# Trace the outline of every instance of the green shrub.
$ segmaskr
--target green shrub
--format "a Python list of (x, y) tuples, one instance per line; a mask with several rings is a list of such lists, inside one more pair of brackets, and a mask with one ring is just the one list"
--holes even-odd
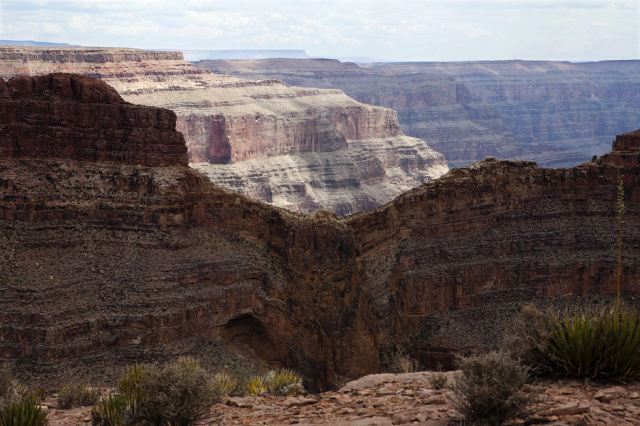
[(185, 357), (169, 364), (163, 368), (151, 367), (145, 367), (142, 371), (139, 383), (139, 400), (132, 401), (131, 405), (135, 405), (132, 415), (142, 421), (156, 425), (166, 425), (179, 426), (190, 425), (208, 415), (211, 406), (218, 401), (220, 396), (217, 392), (208, 373), (194, 359)]
[(448, 380), (448, 378), (446, 374), (441, 372), (436, 372), (431, 375), (428, 380), (430, 385), (433, 389), (439, 390), (443, 389), (447, 386)]
[(304, 388), (302, 384), (302, 378), (296, 373), (287, 369), (280, 369), (276, 370), (271, 370), (266, 373), (264, 377), (266, 386), (269, 393), (273, 395), (295, 395), (304, 393)]
[(0, 426), (39, 426), (47, 424), (47, 414), (45, 410), (38, 405), (38, 401), (33, 397), (25, 397), (9, 403), (0, 410)]
[(523, 412), (527, 399), (521, 388), (525, 384), (527, 377), (527, 369), (507, 354), (499, 352), (493, 352), (487, 354), (466, 358), (460, 362), (461, 374), (453, 386), (454, 398), (454, 406), (464, 417), (466, 422), (473, 424), (499, 425)]
[(547, 348), (547, 355), (552, 369), (559, 375), (600, 380), (626, 381), (640, 379), (640, 316), (637, 310), (616, 305), (599, 310), (585, 310), (567, 313), (558, 316), (557, 320), (553, 322)]
[(125, 422), (125, 416), (128, 415), (128, 410), (129, 406), (124, 396), (116, 394), (112, 394), (108, 396), (101, 398), (92, 410), (92, 426), (124, 426)]
[(505, 340), (502, 346), (514, 357), (530, 368), (530, 374), (536, 376), (548, 375), (552, 371), (548, 359), (548, 344), (555, 320), (555, 316), (548, 311), (542, 311), (533, 305), (526, 304), (522, 307), (519, 313), (509, 327), (505, 334)]
[(144, 391), (142, 387), (142, 381), (144, 376), (151, 373), (151, 371), (155, 371), (157, 367), (148, 365), (138, 364), (127, 368), (118, 381), (117, 390), (118, 394), (122, 396), (126, 404), (127, 410), (132, 414), (136, 412), (139, 402), (144, 398)]
[(138, 365), (128, 368), (118, 381), (117, 393), (100, 400), (92, 410), (92, 420), (94, 425), (107, 426), (132, 425), (184, 426), (191, 425), (207, 416), (212, 405), (219, 400), (220, 393), (210, 375), (192, 358), (183, 357), (161, 368), (153, 365)]
[(255, 396), (260, 396), (266, 394), (268, 390), (264, 377), (261, 375), (252, 377), (247, 384), (247, 394)]
[(531, 306), (524, 307), (516, 321), (512, 331), (512, 337), (508, 338), (505, 344), (511, 351), (514, 357), (521, 359), (523, 363), (532, 367), (534, 374), (583, 378), (602, 381), (624, 381), (640, 379), (640, 313), (635, 309), (617, 304), (599, 309), (580, 308), (560, 314), (551, 312), (543, 312)]
[(272, 395), (297, 395), (304, 394), (305, 390), (303, 386), (301, 376), (291, 370), (285, 369), (271, 370), (261, 375), (257, 375), (251, 378), (248, 382), (246, 388), (247, 393), (251, 395), (258, 396), (267, 394)]
[(58, 393), (57, 398), (57, 407), (63, 409), (68, 409), (81, 406), (90, 406), (95, 404), (99, 397), (99, 390), (90, 387), (86, 384), (80, 383), (74, 383), (72, 384), (65, 384)]
[(212, 382), (214, 387), (219, 395), (223, 395), (226, 396), (236, 394), (238, 390), (239, 386), (239, 382), (237, 378), (226, 372), (220, 372), (213, 375)]

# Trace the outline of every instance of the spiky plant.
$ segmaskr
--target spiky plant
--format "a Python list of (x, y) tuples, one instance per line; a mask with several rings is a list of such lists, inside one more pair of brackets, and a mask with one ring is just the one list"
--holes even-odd
[(127, 411), (130, 405), (123, 395), (113, 394), (101, 399), (92, 409), (92, 424), (95, 426), (123, 426), (125, 423), (125, 418), (127, 414)]
[(265, 379), (262, 375), (258, 375), (253, 377), (248, 381), (246, 390), (249, 395), (257, 396), (261, 396), (267, 393), (268, 389), (266, 384)]
[(291, 395), (304, 393), (304, 389), (302, 385), (302, 378), (298, 374), (291, 370), (285, 369), (279, 369), (275, 370), (271, 370), (266, 373), (264, 377), (264, 381), (268, 391), (268, 393), (275, 395)]
[(0, 410), (0, 426), (42, 426), (47, 424), (47, 414), (45, 410), (39, 406), (38, 401), (33, 397), (26, 397), (21, 399), (11, 402)]
[(640, 313), (636, 309), (617, 304), (598, 310), (581, 310), (560, 315), (552, 325), (551, 332), (546, 348), (546, 354), (553, 370), (557, 375), (588, 378), (593, 380), (624, 381), (640, 379)]
[(446, 374), (442, 372), (435, 372), (428, 379), (429, 383), (433, 389), (438, 390), (444, 389), (447, 385), (448, 381), (448, 378)]
[(219, 372), (214, 374), (212, 379), (213, 385), (217, 390), (220, 395), (230, 395), (235, 394), (239, 386), (239, 381), (235, 377), (230, 374), (226, 372)]
[(95, 404), (99, 397), (99, 391), (96, 389), (91, 387), (84, 383), (69, 383), (64, 385), (63, 385), (58, 394), (57, 399), (57, 404), (59, 408), (66, 409), (82, 406), (90, 406)]

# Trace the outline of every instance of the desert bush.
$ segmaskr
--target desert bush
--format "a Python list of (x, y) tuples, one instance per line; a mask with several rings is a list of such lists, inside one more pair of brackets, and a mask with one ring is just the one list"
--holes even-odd
[(207, 416), (212, 405), (219, 400), (220, 395), (209, 373), (194, 359), (183, 357), (162, 367), (151, 365), (138, 365), (128, 368), (118, 382), (117, 393), (100, 400), (92, 410), (92, 418), (95, 425), (111, 426), (139, 424), (165, 426), (163, 425), (180, 426), (191, 425)]
[(246, 390), (249, 395), (260, 396), (266, 394), (268, 390), (264, 377), (262, 375), (258, 375), (253, 377), (248, 381)]
[(209, 412), (211, 405), (218, 401), (219, 395), (213, 385), (210, 375), (200, 365), (195, 359), (183, 357), (161, 368), (153, 367), (145, 367), (142, 371), (139, 380), (139, 400), (130, 402), (136, 406), (133, 415), (142, 421), (156, 425), (169, 424), (173, 426), (190, 425), (206, 416)]
[(509, 326), (505, 334), (503, 346), (514, 358), (519, 360), (530, 368), (530, 374), (533, 376), (541, 376), (549, 374), (551, 370), (548, 360), (547, 350), (555, 319), (554, 315), (549, 311), (542, 311), (535, 306), (527, 304), (523, 306), (518, 314)]
[(305, 393), (302, 383), (302, 379), (300, 375), (288, 369), (269, 370), (265, 375), (265, 382), (268, 392), (273, 395), (296, 395)]
[(33, 416), (33, 410), (31, 410), (31, 405), (38, 407), (44, 396), (44, 391), (40, 389), (30, 390), (16, 380), (11, 369), (8, 365), (1, 365), (0, 370), (0, 426), (7, 424), (20, 424), (19, 421), (25, 421), (27, 425), (31, 421), (37, 422), (39, 416)]
[(62, 386), (57, 396), (57, 407), (63, 409), (68, 409), (81, 406), (90, 406), (95, 404), (99, 397), (99, 391), (83, 383), (70, 383)]
[(267, 394), (272, 395), (297, 395), (304, 394), (305, 390), (303, 386), (301, 376), (291, 370), (285, 369), (271, 370), (261, 375), (257, 375), (251, 378), (248, 382), (246, 388), (247, 393), (251, 395), (258, 396)]
[(507, 354), (500, 352), (492, 352), (487, 354), (466, 358), (460, 361), (461, 373), (453, 385), (454, 398), (453, 402), (455, 407), (464, 417), (465, 421), (474, 424), (500, 425), (506, 421), (517, 416), (522, 413), (527, 400), (526, 395), (520, 390), (527, 380), (527, 370), (522, 364)]
[(584, 378), (601, 381), (624, 381), (640, 379), (640, 313), (636, 309), (618, 303), (601, 309), (583, 307), (561, 313), (543, 312), (532, 306), (524, 307), (516, 321), (506, 344), (513, 356), (532, 368), (534, 373), (541, 375)]
[(0, 426), (41, 426), (47, 424), (47, 414), (45, 410), (39, 406), (38, 400), (34, 397), (23, 397), (4, 405), (0, 410)]
[(142, 381), (144, 376), (156, 370), (156, 366), (140, 364), (136, 364), (127, 368), (118, 380), (117, 389), (117, 393), (122, 396), (130, 413), (135, 413), (139, 403), (144, 397), (144, 391), (142, 385)]
[(125, 418), (129, 413), (128, 411), (130, 407), (125, 397), (118, 394), (112, 394), (100, 399), (96, 405), (92, 409), (92, 426), (124, 426), (125, 422)]
[(238, 379), (227, 372), (219, 372), (214, 374), (212, 380), (213, 385), (219, 395), (233, 395), (237, 393), (239, 388), (240, 384)]
[(446, 374), (442, 372), (436, 372), (431, 375), (428, 380), (430, 385), (433, 389), (439, 390), (443, 389), (447, 386), (448, 380), (448, 378)]
[(390, 371), (394, 373), (410, 373), (418, 371), (418, 365), (417, 361), (410, 356), (403, 348), (398, 348), (392, 352), (388, 355), (385, 363), (387, 364)]

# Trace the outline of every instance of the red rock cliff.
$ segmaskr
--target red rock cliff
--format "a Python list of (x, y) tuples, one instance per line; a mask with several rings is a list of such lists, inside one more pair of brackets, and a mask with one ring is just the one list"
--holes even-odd
[[(312, 216), (296, 215), (217, 188), (185, 164), (183, 153), (172, 160), (137, 158), (137, 148), (151, 142), (170, 157), (180, 136), (157, 117), (170, 112), (122, 103), (107, 85), (77, 76), (58, 75), (3, 83), (0, 111), (24, 111), (0, 127), (0, 234), (0, 358), (19, 361), (25, 370), (40, 377), (90, 371), (101, 377), (119, 365), (147, 359), (155, 360), (186, 353), (205, 356), (216, 350), (213, 341), (274, 364), (300, 369), (317, 389), (335, 383), (336, 379), (378, 370), (381, 352), (408, 339), (426, 364), (440, 359), (436, 354), (496, 343), (501, 326), (523, 301), (567, 301), (581, 295), (600, 297), (613, 291), (615, 217), (614, 204), (618, 176), (625, 174), (626, 214), (623, 288), (626, 294), (640, 294), (640, 205), (639, 132), (619, 136), (610, 155), (572, 169), (540, 169), (532, 163), (489, 160), (451, 173), (401, 196), (376, 211), (339, 220), (326, 212)], [(73, 156), (56, 148), (61, 143), (84, 155)], [(25, 142), (30, 151), (16, 151), (15, 140)], [(99, 155), (90, 149), (92, 143), (101, 146)], [(149, 142), (147, 132), (158, 135)]]
[(76, 77), (63, 74), (54, 74), (35, 78), (17, 78), (6, 82), (0, 78), (0, 98), (4, 106), (0, 112), (0, 122), (3, 128), (3, 138), (0, 142), (0, 154), (4, 157), (56, 158), (72, 160), (109, 161), (150, 166), (158, 166), (174, 164), (187, 164), (186, 148), (182, 136), (175, 132), (176, 117), (174, 113), (163, 109), (136, 106), (126, 103), (114, 89), (94, 79)]

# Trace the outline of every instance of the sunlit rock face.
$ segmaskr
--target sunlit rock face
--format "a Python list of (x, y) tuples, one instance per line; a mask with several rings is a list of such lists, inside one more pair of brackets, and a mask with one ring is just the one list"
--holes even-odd
[(548, 167), (570, 167), (609, 150), (608, 140), (614, 135), (635, 129), (640, 121), (640, 61), (614, 61), (589, 63), (505, 61), (442, 63), (399, 63), (358, 65), (323, 59), (265, 59), (261, 60), (201, 61), (196, 66), (247, 78), (277, 78), (288, 84), (341, 89), (359, 101), (394, 109), (406, 134), (426, 140), (435, 149), (443, 154), (451, 166), (463, 166), (490, 156), (505, 159), (529, 160)]
[(185, 136), (190, 162), (219, 185), (281, 207), (303, 212), (325, 209), (344, 215), (368, 209), (389, 201), (400, 193), (444, 174), (448, 169), (445, 159), (423, 141), (403, 135), (394, 110), (364, 104), (348, 97), (341, 90), (289, 87), (275, 80), (250, 80), (224, 75), (216, 75), (185, 62), (181, 53), (120, 49), (0, 47), (0, 76), (38, 75), (51, 72), (75, 73), (99, 78), (113, 86), (124, 99), (132, 103), (163, 107), (174, 111), (177, 116), (177, 128)]

